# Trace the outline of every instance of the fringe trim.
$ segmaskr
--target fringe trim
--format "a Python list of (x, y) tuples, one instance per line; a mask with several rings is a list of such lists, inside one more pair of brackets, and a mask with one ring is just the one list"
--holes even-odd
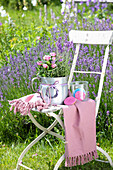
[(42, 101), (38, 100), (37, 101), (33, 103), (34, 102), (29, 102), (31, 103), (27, 102), (27, 103), (23, 101), (20, 99), (16, 99), (12, 101), (8, 101), (10, 102), (8, 103), (13, 105), (11, 106), (10, 111), (12, 111), (13, 110), (13, 106), (14, 108), (14, 114), (16, 114), (16, 112), (20, 112), (22, 116), (23, 115), (27, 115), (28, 114), (29, 115), (30, 114), (30, 110), (33, 108), (37, 108), (38, 111), (42, 111), (40, 110), (48, 108), (48, 105)]
[(95, 151), (92, 151), (83, 155), (81, 155), (73, 157), (68, 157), (64, 158), (66, 159), (65, 163), (65, 167), (70, 167), (78, 165), (82, 165), (91, 161), (97, 158), (98, 157), (97, 152), (97, 150), (93, 150)]

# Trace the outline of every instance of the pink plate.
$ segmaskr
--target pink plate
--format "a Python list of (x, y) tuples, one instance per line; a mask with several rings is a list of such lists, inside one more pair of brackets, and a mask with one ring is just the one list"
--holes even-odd
[(85, 99), (85, 93), (82, 91), (77, 91), (75, 94), (75, 98), (81, 101)]
[(69, 96), (71, 97), (67, 97), (64, 101), (65, 106), (66, 105), (72, 105), (73, 104), (78, 100), (72, 96)]

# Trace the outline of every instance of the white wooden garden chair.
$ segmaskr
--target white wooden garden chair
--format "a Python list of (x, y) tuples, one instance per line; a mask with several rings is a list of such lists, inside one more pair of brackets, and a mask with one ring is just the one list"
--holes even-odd
[[(75, 54), (73, 60), (72, 67), (70, 73), (68, 84), (69, 89), (70, 88), (70, 84), (72, 80), (73, 76), (73, 73), (99, 74), (100, 76), (100, 81), (98, 90), (98, 94), (96, 98), (96, 116), (97, 116), (99, 108), (102, 90), (104, 79), (106, 69), (107, 61), (109, 53), (109, 45), (112, 44), (113, 36), (113, 31), (81, 31), (71, 30), (69, 33), (70, 42), (71, 41), (76, 44), (76, 49)], [(107, 45), (105, 52), (103, 64), (101, 72), (83, 71), (77, 71), (75, 70), (77, 58), (79, 53), (80, 45), (81, 44), (86, 44)], [(44, 112), (47, 116), (51, 116), (55, 118), (55, 121), (47, 128), (44, 127), (38, 123), (35, 119), (31, 113), (29, 116), (32, 121), (37, 127), (43, 131), (39, 136), (26, 147), (19, 157), (16, 169), (19, 170), (20, 166), (21, 166), (27, 169), (32, 170), (32, 169), (24, 165), (23, 166), (22, 160), (27, 151), (36, 143), (47, 134), (50, 134), (59, 138), (65, 141), (65, 138), (62, 136), (52, 131), (51, 131), (58, 122), (60, 124), (62, 128), (64, 128), (64, 124), (60, 117), (62, 116), (62, 107), (65, 107), (63, 106), (57, 106), (55, 107), (53, 106), (48, 109), (44, 109), (42, 112), (44, 115)], [(108, 163), (113, 167), (113, 163), (109, 155), (101, 148), (97, 146), (97, 150), (104, 154), (108, 160), (109, 161), (96, 160)], [(62, 162), (65, 158), (64, 154), (63, 154), (55, 165), (54, 170), (57, 170)], [(56, 110), (60, 110), (58, 114), (54, 113)], [(37, 111), (35, 108), (32, 110)]]
[[(99, 108), (101, 95), (103, 86), (104, 78), (106, 69), (107, 61), (109, 53), (109, 45), (112, 44), (113, 38), (113, 31), (85, 31), (71, 30), (69, 33), (69, 35), (70, 41), (74, 41), (72, 42), (76, 44), (76, 49), (75, 54), (74, 56), (71, 70), (68, 83), (68, 87), (70, 88), (70, 84), (72, 80), (73, 76), (73, 73), (79, 73), (84, 74), (82, 73), (93, 74), (99, 74), (100, 76), (100, 81), (99, 85), (98, 92), (96, 99), (95, 98), (96, 104), (96, 116), (97, 116)], [(77, 71), (75, 70), (77, 58), (79, 54), (80, 44), (84, 44), (101, 45), (107, 45), (105, 52), (104, 59), (103, 63), (102, 70), (101, 72), (85, 71)], [(97, 150), (99, 151), (107, 157), (108, 161), (99, 160), (97, 158), (97, 161), (105, 162), (107, 163), (109, 162), (112, 167), (113, 167), (113, 163), (110, 157), (106, 151), (105, 151), (101, 148), (97, 146)], [(56, 165), (55, 168), (55, 170), (58, 169), (59, 166), (64, 159), (64, 154), (59, 160)]]
[[(97, 0), (97, 2), (104, 3), (112, 3), (113, 1), (113, 0)], [(74, 2), (78, 3), (83, 2), (87, 2), (89, 0), (74, 0)], [(91, 2), (94, 2), (94, 0), (91, 0)]]

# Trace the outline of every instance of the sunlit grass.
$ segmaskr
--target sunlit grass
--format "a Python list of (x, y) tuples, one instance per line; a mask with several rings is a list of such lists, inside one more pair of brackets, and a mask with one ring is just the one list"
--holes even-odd
[[(39, 143), (38, 143), (31, 148), (26, 154), (23, 159), (23, 164), (33, 169), (34, 170), (53, 170), (54, 167), (60, 157), (64, 152), (64, 148), (65, 146), (63, 142), (61, 141), (60, 141), (57, 143), (52, 144), (51, 147), (48, 143), (44, 143), (43, 140)], [(0, 150), (0, 169), (3, 170), (14, 170), (16, 167), (17, 162), (20, 155), (25, 148), (28, 144), (29, 143), (20, 143), (18, 144), (13, 144), (10, 146), (6, 146), (2, 144)], [(108, 164), (95, 161), (91, 161), (91, 162), (86, 164), (82, 166), (77, 166), (72, 168), (74, 170), (81, 170), (85, 169), (90, 170), (90, 169), (97, 170), (112, 170), (112, 169), (109, 163)], [(98, 142), (97, 140), (97, 142), (104, 150), (108, 152), (112, 159), (113, 161), (113, 145), (112, 141), (104, 140), (104, 138), (102, 142), (102, 140)], [(65, 162), (64, 160), (59, 168), (59, 170), (62, 170), (67, 169), (65, 170), (71, 169), (65, 167)], [(106, 159), (102, 154), (98, 152), (98, 154), (100, 157), (102, 159), (106, 160)], [(25, 169), (21, 167), (20, 170), (24, 170)]]
[[(23, 24), (27, 25), (25, 24), (30, 25), (31, 25), (32, 22), (36, 23), (38, 25), (42, 24), (42, 22), (45, 16), (44, 11), (44, 6), (38, 6), (33, 10), (29, 10), (25, 11), (23, 10), (19, 10), (7, 9), (9, 8), (5, 9), (6, 11), (9, 15), (15, 24), (25, 23)], [(51, 9), (53, 13), (55, 13), (56, 18), (57, 16), (61, 16), (61, 6), (50, 5), (48, 6), (47, 7), (47, 19), (50, 23), (52, 22), (51, 15)], [(0, 15), (0, 22), (5, 23), (5, 22), (7, 18), (8, 17), (1, 17)], [(40, 21), (39, 15), (39, 12), (41, 8), (41, 12), (42, 16)], [(24, 17), (21, 16), (24, 14)]]

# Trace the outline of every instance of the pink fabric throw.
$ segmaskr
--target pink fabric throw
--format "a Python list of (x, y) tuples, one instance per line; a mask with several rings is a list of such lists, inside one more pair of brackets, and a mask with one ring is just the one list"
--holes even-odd
[(48, 104), (45, 103), (41, 97), (39, 93), (33, 93), (35, 94), (31, 94), (20, 98), (19, 99), (9, 100), (9, 104), (11, 105), (10, 111), (13, 110), (13, 106), (14, 108), (14, 112), (16, 115), (16, 112), (20, 112), (22, 114), (20, 115), (25, 115), (30, 114), (30, 110), (33, 108), (37, 108), (38, 111), (41, 111), (42, 109), (46, 109), (48, 108)]
[(66, 161), (65, 162), (65, 166), (71, 167), (74, 166), (86, 163), (98, 157), (96, 147), (96, 127), (95, 108), (95, 101), (91, 99), (86, 100), (88, 101), (81, 101), (77, 100), (77, 102), (73, 105), (68, 106), (65, 108), (63, 108), (64, 116), (65, 135), (66, 144), (65, 145), (65, 157)]

